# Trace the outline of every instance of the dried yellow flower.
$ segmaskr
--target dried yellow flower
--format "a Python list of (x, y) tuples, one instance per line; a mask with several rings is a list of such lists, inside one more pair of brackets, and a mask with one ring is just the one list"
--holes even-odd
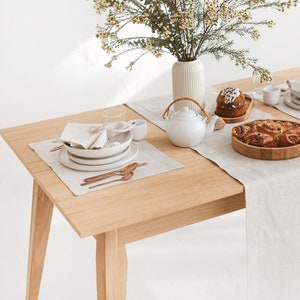
[[(261, 38), (257, 27), (262, 26), (273, 27), (275, 23), (271, 20), (255, 20), (250, 12), (260, 10), (267, 11), (273, 9), (283, 12), (287, 9), (298, 5), (298, 0), (233, 0), (124, 0), (94, 0), (94, 10), (100, 14), (105, 13), (105, 20), (102, 25), (97, 26), (96, 36), (101, 40), (103, 50), (114, 55), (106, 66), (110, 67), (113, 62), (121, 55), (130, 51), (141, 50), (142, 54), (128, 64), (128, 69), (131, 70), (134, 64), (148, 52), (157, 57), (161, 56), (164, 51), (174, 55), (179, 61), (190, 61), (195, 60), (200, 56), (208, 53), (214, 55), (218, 59), (226, 55), (242, 68), (249, 67), (263, 75), (262, 78), (268, 78), (268, 71), (256, 65), (256, 60), (248, 57), (248, 49), (233, 49), (234, 42), (232, 38), (233, 34), (241, 36), (248, 36), (255, 40)], [(129, 24), (137, 26), (144, 24), (149, 30), (149, 34), (140, 36), (125, 36), (123, 31)], [(116, 53), (117, 48), (120, 52)]]

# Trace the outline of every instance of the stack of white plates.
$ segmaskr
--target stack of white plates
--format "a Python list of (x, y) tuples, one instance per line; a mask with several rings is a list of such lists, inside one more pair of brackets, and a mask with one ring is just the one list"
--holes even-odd
[(299, 110), (300, 110), (300, 97), (297, 96), (291, 92), (289, 92), (285, 95), (284, 100), (285, 104), (292, 108)]
[(71, 147), (66, 144), (59, 154), (59, 161), (65, 166), (76, 170), (85, 171), (103, 171), (117, 168), (121, 167), (129, 162), (136, 156), (138, 152), (138, 148), (136, 144), (132, 142), (132, 135), (131, 131), (126, 131), (126, 132), (118, 134), (111, 139), (103, 148), (99, 149), (86, 149)]
[(291, 100), (294, 104), (299, 105), (300, 105), (300, 97), (298, 97), (298, 93), (296, 96), (292, 91), (291, 93)]

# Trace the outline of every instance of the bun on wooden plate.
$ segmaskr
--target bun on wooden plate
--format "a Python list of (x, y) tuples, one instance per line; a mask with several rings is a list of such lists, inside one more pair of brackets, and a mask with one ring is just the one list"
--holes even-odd
[(218, 116), (226, 118), (233, 118), (241, 116), (245, 114), (247, 109), (247, 104), (245, 98), (245, 96), (242, 91), (235, 87), (231, 86), (224, 89), (219, 93), (216, 100), (217, 102), (216, 110), (215, 112)]

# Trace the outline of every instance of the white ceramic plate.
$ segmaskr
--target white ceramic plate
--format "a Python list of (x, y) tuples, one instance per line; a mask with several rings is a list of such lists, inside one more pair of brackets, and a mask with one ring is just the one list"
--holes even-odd
[[(86, 149), (71, 147), (65, 144), (65, 148), (66, 148), (68, 152), (79, 157), (86, 158), (105, 158), (113, 156), (120, 153), (126, 149), (128, 147), (132, 140), (132, 134), (130, 131), (126, 131), (128, 132), (118, 134), (111, 139), (107, 145), (100, 149)], [(120, 143), (117, 145), (112, 146), (113, 142)]]
[(93, 165), (91, 166), (87, 165), (79, 164), (71, 160), (68, 154), (66, 149), (64, 148), (59, 152), (58, 157), (59, 162), (63, 165), (67, 167), (75, 170), (84, 171), (103, 171), (110, 170), (122, 167), (129, 163), (138, 153), (138, 147), (136, 143), (132, 143), (129, 147), (129, 151), (126, 156), (122, 159), (115, 162), (102, 165)]
[(76, 163), (86, 165), (102, 165), (115, 162), (122, 159), (123, 158), (128, 154), (130, 150), (130, 146), (129, 146), (123, 151), (115, 155), (103, 158), (83, 158), (72, 154), (68, 152), (68, 155), (70, 159)]
[(293, 95), (289, 96), (291, 97), (291, 102), (295, 104), (300, 106), (300, 98)]
[(287, 93), (284, 97), (284, 103), (290, 107), (296, 109), (296, 110), (300, 110), (300, 105), (297, 104), (293, 102), (292, 101), (291, 97), (292, 97), (290, 93)]

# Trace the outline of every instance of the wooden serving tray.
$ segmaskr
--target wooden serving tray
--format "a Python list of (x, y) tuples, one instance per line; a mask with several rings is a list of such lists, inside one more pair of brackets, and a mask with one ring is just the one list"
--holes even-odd
[(246, 113), (244, 115), (237, 117), (228, 118), (224, 117), (220, 117), (224, 120), (224, 122), (228, 124), (237, 123), (244, 121), (248, 118), (252, 110), (254, 103), (253, 99), (250, 96), (246, 95), (245, 94), (245, 98), (247, 107)]
[(255, 146), (246, 144), (242, 142), (232, 135), (232, 148), (242, 155), (257, 159), (268, 160), (281, 160), (293, 158), (298, 157), (300, 156), (300, 144), (295, 145), (287, 147), (269, 148)]

